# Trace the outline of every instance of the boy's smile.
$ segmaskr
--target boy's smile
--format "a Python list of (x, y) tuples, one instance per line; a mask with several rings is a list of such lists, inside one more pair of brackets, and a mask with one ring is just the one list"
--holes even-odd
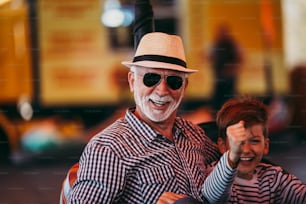
[(269, 147), (269, 139), (264, 137), (263, 133), (264, 129), (262, 125), (260, 124), (256, 124), (251, 126), (246, 129), (247, 135), (247, 141), (243, 144), (241, 157), (240, 158), (238, 168), (238, 177), (244, 178), (247, 179), (251, 179), (255, 169), (258, 164), (261, 160), (263, 156), (264, 155), (268, 153)]

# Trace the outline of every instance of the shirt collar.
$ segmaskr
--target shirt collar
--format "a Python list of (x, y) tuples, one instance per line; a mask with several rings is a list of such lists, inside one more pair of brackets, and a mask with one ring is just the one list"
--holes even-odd
[(155, 139), (158, 135), (159, 134), (155, 131), (148, 125), (144, 122), (139, 119), (134, 115), (135, 110), (135, 106), (131, 108), (127, 109), (125, 117), (126, 120), (134, 131), (137, 134), (141, 135), (145, 140), (150, 141)]
[[(142, 136), (145, 140), (150, 141), (155, 140), (153, 139), (161, 138), (161, 135), (144, 122), (139, 119), (134, 115), (135, 110), (135, 106), (131, 108), (127, 109), (125, 117), (126, 120), (130, 125), (134, 131), (136, 133)], [(184, 135), (182, 136), (187, 137), (185, 134), (181, 134), (182, 131), (184, 133), (183, 123), (182, 120), (177, 117), (175, 120), (174, 127), (174, 137), (178, 137), (180, 135)]]

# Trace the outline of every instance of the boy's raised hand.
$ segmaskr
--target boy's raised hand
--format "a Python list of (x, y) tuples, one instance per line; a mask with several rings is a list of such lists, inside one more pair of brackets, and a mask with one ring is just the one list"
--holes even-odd
[(242, 148), (247, 139), (246, 130), (246, 129), (244, 126), (244, 121), (240, 121), (237, 123), (227, 127), (226, 132), (228, 140), (229, 146), (229, 164), (230, 164), (232, 168), (236, 168), (239, 162), (239, 158), (240, 158), (242, 152)]

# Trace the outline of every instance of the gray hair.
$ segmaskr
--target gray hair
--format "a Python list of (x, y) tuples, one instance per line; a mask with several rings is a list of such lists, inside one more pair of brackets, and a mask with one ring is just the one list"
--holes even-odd
[[(133, 73), (136, 73), (137, 67), (141, 67), (139, 66), (133, 65), (130, 67), (130, 71)], [(184, 73), (183, 77), (186, 79), (186, 77), (187, 79), (189, 74), (188, 73)], [(175, 70), (174, 69), (174, 71), (175, 71)], [(178, 72), (179, 72), (179, 71), (178, 70)]]

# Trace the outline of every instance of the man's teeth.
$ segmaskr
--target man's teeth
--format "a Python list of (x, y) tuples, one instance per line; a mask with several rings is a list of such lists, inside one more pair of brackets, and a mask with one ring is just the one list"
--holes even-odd
[(161, 106), (167, 103), (165, 102), (157, 101), (153, 101), (156, 105), (160, 105)]

